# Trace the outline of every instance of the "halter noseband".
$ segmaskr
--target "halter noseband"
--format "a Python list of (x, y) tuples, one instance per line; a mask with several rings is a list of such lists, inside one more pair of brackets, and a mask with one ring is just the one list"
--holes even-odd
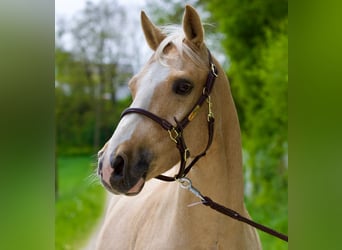
[[(136, 113), (143, 115), (149, 118), (159, 124), (163, 129), (167, 130), (171, 139), (176, 145), (179, 151), (181, 160), (178, 174), (173, 177), (159, 175), (156, 177), (157, 179), (170, 182), (186, 176), (187, 174), (198, 160), (205, 155), (211, 144), (213, 139), (214, 129), (214, 116), (212, 110), (212, 103), (210, 98), (210, 94), (212, 90), (215, 80), (218, 76), (218, 72), (216, 66), (212, 61), (211, 52), (208, 49), (209, 67), (210, 69), (207, 78), (206, 82), (203, 87), (202, 93), (198, 100), (188, 114), (180, 121), (174, 118), (177, 126), (173, 126), (170, 122), (146, 110), (139, 108), (129, 108), (123, 111), (121, 118), (127, 114)], [(200, 108), (206, 100), (208, 104), (208, 142), (206, 147), (204, 151), (200, 154), (195, 157), (187, 167), (186, 164), (187, 160), (190, 156), (190, 152), (185, 143), (183, 136), (183, 131), (186, 126), (192, 121), (197, 114)]]

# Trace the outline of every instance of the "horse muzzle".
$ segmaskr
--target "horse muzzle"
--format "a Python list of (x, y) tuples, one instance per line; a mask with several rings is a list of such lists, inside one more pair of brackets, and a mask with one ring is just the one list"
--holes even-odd
[(123, 152), (117, 153), (113, 153), (107, 156), (107, 154), (99, 155), (98, 166), (98, 173), (101, 179), (102, 183), (107, 190), (115, 194), (123, 194), (131, 196), (133, 195), (137, 195), (143, 188), (148, 170), (150, 165), (151, 159), (151, 154), (145, 150), (141, 150), (141, 151), (135, 154), (128, 154)]

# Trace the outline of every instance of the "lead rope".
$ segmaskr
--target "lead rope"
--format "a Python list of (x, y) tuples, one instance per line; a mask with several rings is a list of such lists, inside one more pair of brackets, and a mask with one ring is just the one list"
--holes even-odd
[(203, 196), (195, 187), (194, 188), (190, 179), (186, 177), (182, 177), (184, 178), (177, 179), (180, 184), (181, 187), (188, 190), (201, 200), (199, 203), (209, 207), (217, 211), (234, 219), (245, 223), (264, 232), (276, 237), (287, 242), (288, 242), (288, 236), (284, 234), (278, 232), (272, 229), (261, 224), (255, 222), (241, 215), (237, 212), (231, 209), (225, 207), (215, 202), (207, 196)]

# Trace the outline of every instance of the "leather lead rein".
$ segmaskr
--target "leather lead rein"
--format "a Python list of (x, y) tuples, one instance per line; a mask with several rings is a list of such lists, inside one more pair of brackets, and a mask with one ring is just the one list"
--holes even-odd
[(223, 206), (217, 203), (208, 197), (201, 194), (200, 191), (193, 187), (191, 180), (186, 177), (182, 178), (181, 178), (177, 181), (179, 182), (181, 187), (188, 190), (201, 200), (202, 201), (198, 204), (204, 204), (202, 205), (208, 206), (214, 210), (215, 210), (236, 220), (240, 221), (260, 230), (271, 235), (287, 242), (288, 242), (288, 236), (284, 234), (278, 232), (270, 228), (258, 223), (251, 220), (241, 215), (237, 212), (229, 208)]

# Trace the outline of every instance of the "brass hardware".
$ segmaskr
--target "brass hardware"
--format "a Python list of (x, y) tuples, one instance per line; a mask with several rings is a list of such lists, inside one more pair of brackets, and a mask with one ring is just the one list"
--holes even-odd
[(211, 70), (214, 76), (217, 77), (218, 77), (217, 70), (215, 64), (211, 63)]
[[(190, 152), (188, 148), (186, 148), (184, 154), (184, 159), (186, 162), (190, 154)], [(188, 154), (189, 154), (189, 155), (188, 156)]]
[(167, 130), (172, 141), (176, 143), (177, 144), (178, 144), (177, 139), (179, 136), (180, 135), (174, 127), (170, 130)]
[(212, 110), (212, 105), (211, 98), (209, 95), (207, 99), (208, 107), (208, 121), (210, 121), (213, 117), (214, 119), (214, 114)]
[(198, 112), (200, 108), (200, 107), (198, 104), (189, 115), (188, 118), (189, 121), (192, 121), (194, 119)]

